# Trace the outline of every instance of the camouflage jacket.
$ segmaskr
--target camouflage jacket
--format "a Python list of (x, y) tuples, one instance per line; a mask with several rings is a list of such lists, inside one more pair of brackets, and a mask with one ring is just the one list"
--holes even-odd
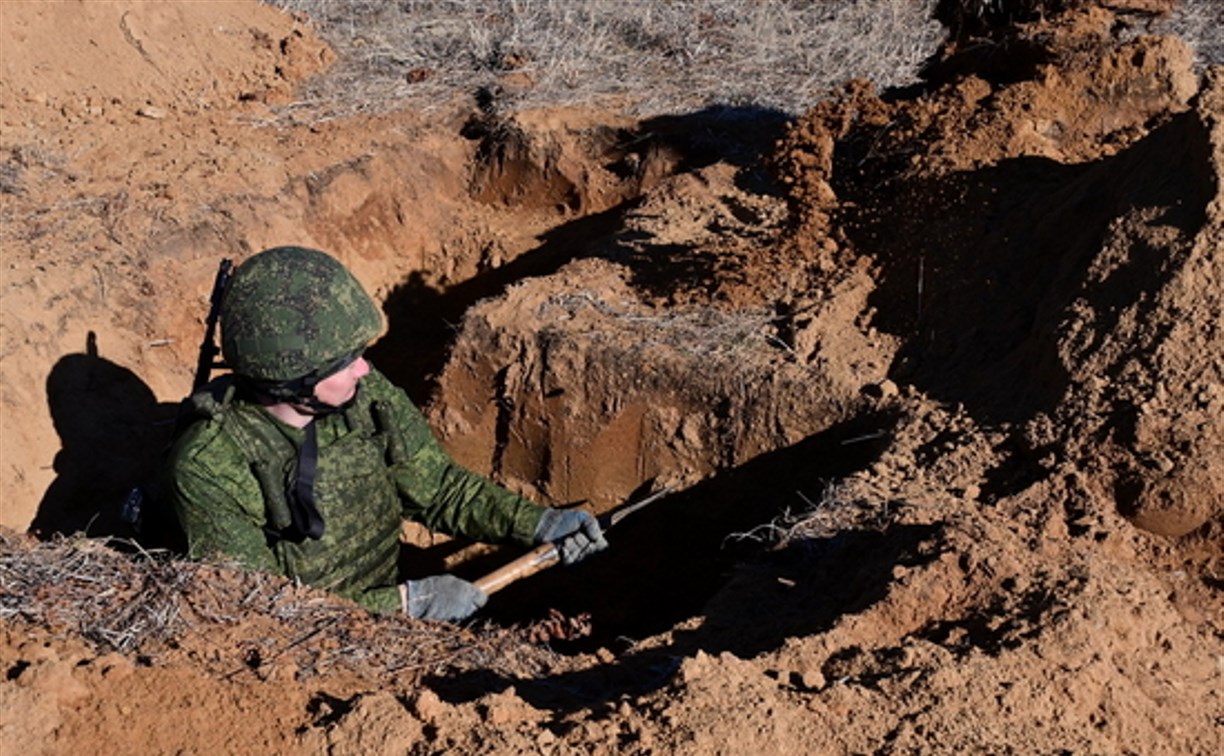
[(166, 484), (193, 558), (220, 557), (236, 560), (245, 567), (282, 574), (347, 597), (374, 611), (394, 611), (400, 608), (398, 564), (401, 519), (414, 519), (434, 530), (484, 541), (513, 541), (529, 546), (543, 509), (455, 463), (436, 441), (423, 416), (402, 391), (373, 369), (363, 379), (349, 409), (315, 419), (318, 453), (313, 497), (326, 525), (321, 538), (298, 541), (270, 539), (265, 528), (281, 529), (289, 482), (295, 478), (298, 452), (306, 433), (281, 422), (253, 401), (242, 398), (230, 377), (219, 378), (189, 400), (198, 418), (179, 435), (166, 461)]

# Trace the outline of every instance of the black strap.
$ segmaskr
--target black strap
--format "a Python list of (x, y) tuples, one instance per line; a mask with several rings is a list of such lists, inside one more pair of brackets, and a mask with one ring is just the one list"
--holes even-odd
[(290, 513), (294, 530), (306, 537), (317, 540), (323, 535), (325, 524), (314, 500), (313, 489), (317, 469), (318, 451), (316, 425), (313, 421), (305, 427), (305, 438), (298, 452), (296, 476), (289, 497)]

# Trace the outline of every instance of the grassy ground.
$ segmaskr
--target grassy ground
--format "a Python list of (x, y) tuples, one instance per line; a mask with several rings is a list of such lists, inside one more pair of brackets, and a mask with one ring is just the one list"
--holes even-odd
[(443, 104), (457, 93), (470, 95), (479, 89), (499, 88), (500, 99), (513, 108), (609, 100), (628, 111), (642, 115), (685, 112), (713, 105), (762, 107), (798, 113), (848, 77), (867, 77), (884, 87), (913, 83), (919, 63), (934, 52), (944, 32), (930, 17), (932, 0), (506, 0), (270, 0), (274, 5), (309, 16), (339, 53), (340, 62), (327, 79), (316, 82), (301, 107), (326, 110), (337, 116), (408, 101), (422, 109)]

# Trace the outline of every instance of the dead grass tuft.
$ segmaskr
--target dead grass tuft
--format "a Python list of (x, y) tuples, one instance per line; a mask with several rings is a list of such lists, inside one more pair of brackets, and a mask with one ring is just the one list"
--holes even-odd
[(0, 535), (0, 618), (7, 622), (17, 619), (56, 629), (73, 630), (94, 643), (127, 652), (174, 637), (182, 630), (181, 613), (177, 603), (193, 576), (191, 567), (177, 568), (162, 554), (142, 551), (129, 559), (121, 558), (103, 542), (82, 538), (35, 545), (19, 536)]
[(588, 291), (552, 295), (541, 307), (539, 313), (542, 320), (571, 319), (581, 310), (588, 309), (616, 322), (618, 334), (628, 332), (636, 333), (635, 347), (638, 351), (662, 346), (672, 353), (688, 354), (701, 359), (735, 359), (750, 351), (790, 349), (775, 336), (777, 316), (765, 309), (724, 310), (707, 306), (674, 307), (661, 312), (613, 304)]
[(886, 498), (870, 501), (852, 493), (849, 486), (842, 483), (829, 481), (815, 498), (803, 491), (794, 491), (802, 505), (793, 510), (788, 509), (774, 519), (746, 531), (729, 535), (727, 541), (753, 541), (768, 548), (782, 549), (797, 543), (826, 539), (848, 531), (882, 530), (892, 521), (896, 511), (888, 506)]

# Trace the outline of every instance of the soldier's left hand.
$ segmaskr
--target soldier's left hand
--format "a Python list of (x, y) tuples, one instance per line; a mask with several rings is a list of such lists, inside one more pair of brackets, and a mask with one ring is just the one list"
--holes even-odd
[(483, 606), (488, 600), (487, 594), (472, 583), (450, 574), (443, 574), (406, 581), (403, 585), (404, 610), (409, 616), (420, 619), (457, 622), (468, 618)]

